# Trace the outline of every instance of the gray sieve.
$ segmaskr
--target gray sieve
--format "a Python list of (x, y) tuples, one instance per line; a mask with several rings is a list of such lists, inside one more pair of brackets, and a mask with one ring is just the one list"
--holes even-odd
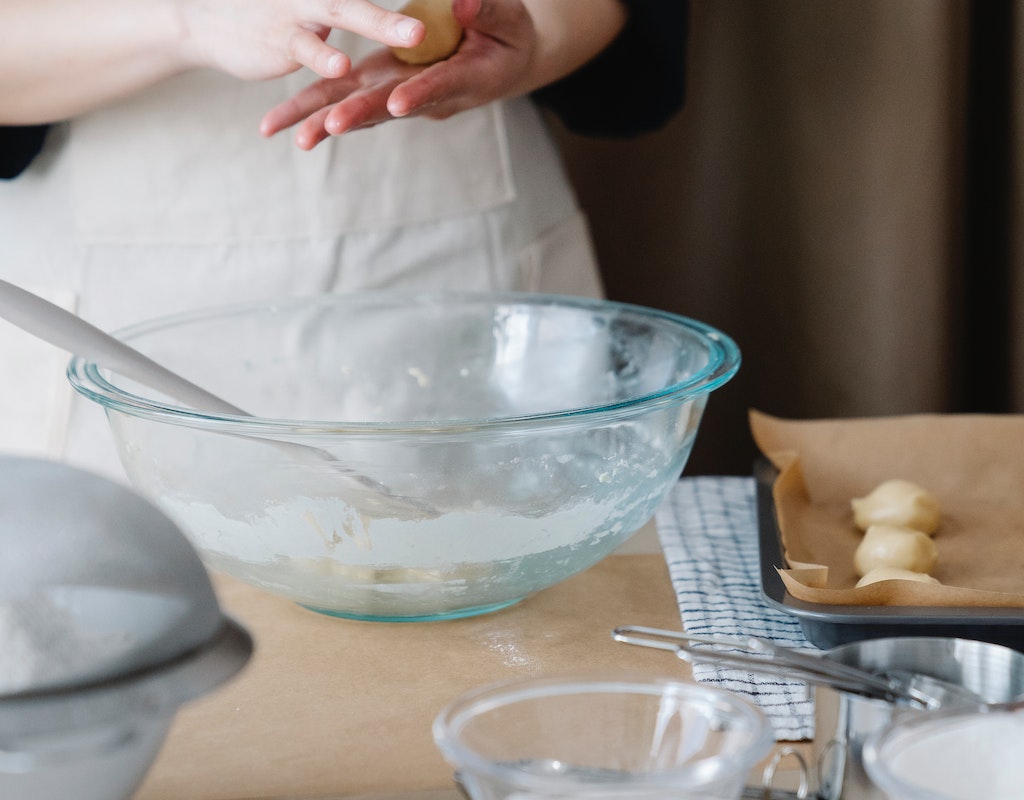
[(221, 631), (224, 619), (203, 564), (182, 533), (161, 511), (129, 489), (108, 479), (61, 464), (28, 458), (0, 457), (0, 643), (0, 698), (89, 685), (151, 668), (200, 648)]

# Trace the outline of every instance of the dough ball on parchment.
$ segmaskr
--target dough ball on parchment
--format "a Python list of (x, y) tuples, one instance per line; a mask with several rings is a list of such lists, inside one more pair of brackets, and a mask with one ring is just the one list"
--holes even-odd
[(854, 566), (858, 575), (863, 576), (879, 567), (894, 567), (920, 573), (930, 573), (937, 561), (938, 553), (935, 543), (930, 536), (918, 530), (899, 526), (875, 524), (869, 527), (854, 554)]
[(862, 531), (874, 524), (894, 525), (911, 528), (930, 534), (934, 533), (938, 527), (940, 519), (939, 503), (931, 493), (914, 483), (906, 480), (896, 479), (883, 482), (864, 497), (851, 500), (855, 523)]
[(857, 582), (856, 588), (860, 588), (880, 581), (898, 579), (939, 585), (940, 581), (927, 574), (900, 568), (883, 566), (872, 569)]
[(463, 29), (456, 21), (452, 13), (452, 0), (412, 0), (399, 10), (404, 14), (420, 20), (425, 24), (426, 34), (422, 42), (414, 47), (404, 48), (395, 47), (390, 49), (394, 56), (405, 63), (417, 65), (428, 65), (447, 58), (457, 49), (463, 34)]

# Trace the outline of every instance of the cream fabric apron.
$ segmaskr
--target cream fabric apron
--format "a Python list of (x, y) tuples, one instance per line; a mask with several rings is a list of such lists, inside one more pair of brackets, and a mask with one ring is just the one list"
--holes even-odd
[[(92, 113), (53, 129), (41, 158), (17, 180), (0, 183), (0, 275), (77, 311), (82, 317), (110, 331), (142, 319), (196, 307), (316, 292), (342, 292), (381, 287), (527, 290), (595, 296), (602, 293), (587, 229), (541, 116), (526, 98), (472, 110), (444, 122), (406, 119), (331, 139), (308, 153), (295, 148), (289, 131), (266, 141), (256, 130), (263, 112), (312, 80), (306, 71), (275, 82), (245, 83), (209, 70), (173, 78), (128, 101)], [(8, 389), (0, 399), (0, 451), (56, 457), (116, 477), (123, 477), (102, 411), (73, 393), (64, 376), (67, 355), (0, 322), (0, 366)], [(339, 44), (355, 58), (375, 45), (341, 34)]]

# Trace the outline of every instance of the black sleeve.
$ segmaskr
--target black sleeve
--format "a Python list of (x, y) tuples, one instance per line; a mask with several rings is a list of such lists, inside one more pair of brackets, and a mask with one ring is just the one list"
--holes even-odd
[(42, 148), (48, 128), (47, 124), (36, 126), (0, 126), (0, 179), (11, 179), (16, 177), (25, 170)]
[(683, 106), (685, 97), (686, 43), (689, 25), (689, 3), (685, 0), (622, 0), (628, 8), (628, 21), (616, 39), (603, 51), (579, 70), (563, 79), (532, 93), (538, 104), (554, 113), (568, 129), (578, 134), (607, 137), (628, 137), (657, 130), (669, 121)]

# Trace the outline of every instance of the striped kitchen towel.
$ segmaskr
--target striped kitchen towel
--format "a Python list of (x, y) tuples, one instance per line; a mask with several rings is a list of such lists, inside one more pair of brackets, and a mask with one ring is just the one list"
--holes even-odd
[[(680, 608), (684, 630), (690, 634), (723, 637), (758, 636), (786, 646), (817, 653), (817, 649), (805, 639), (797, 619), (767, 605), (761, 595), (754, 478), (739, 477), (698, 477), (681, 479), (657, 512), (656, 525)], [(812, 738), (814, 722), (813, 696), (805, 683), (750, 673), (742, 668), (697, 664), (693, 668), (695, 679), (744, 695), (760, 707), (773, 726), (777, 741), (792, 741)]]

